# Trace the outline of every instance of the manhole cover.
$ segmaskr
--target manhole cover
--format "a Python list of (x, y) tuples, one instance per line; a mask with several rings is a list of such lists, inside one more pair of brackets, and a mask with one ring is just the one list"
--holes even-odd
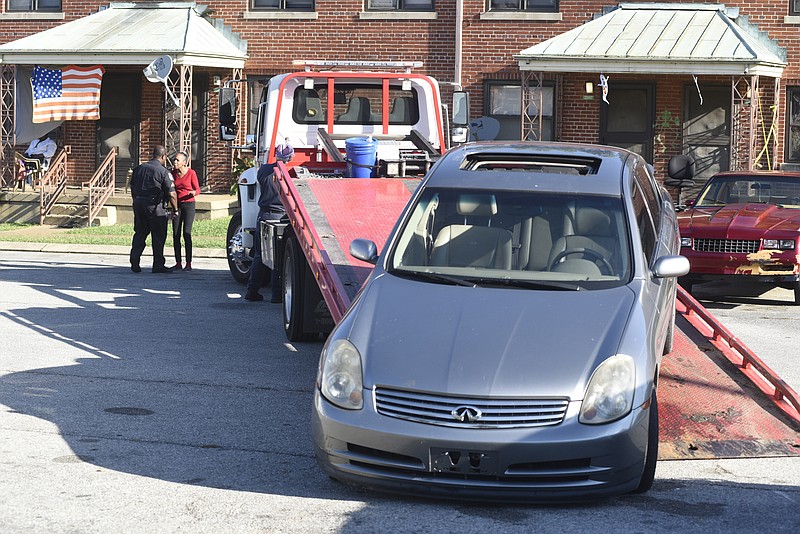
[(139, 416), (150, 415), (154, 413), (153, 411), (146, 409), (142, 408), (130, 407), (114, 407), (103, 410), (108, 413), (126, 415)]

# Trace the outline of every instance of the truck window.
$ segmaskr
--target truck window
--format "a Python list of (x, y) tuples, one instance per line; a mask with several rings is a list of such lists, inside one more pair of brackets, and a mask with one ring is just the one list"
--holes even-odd
[[(326, 85), (320, 84), (312, 89), (298, 87), (295, 91), (292, 115), (295, 122), (299, 124), (328, 124), (327, 112), (333, 112), (334, 124), (357, 124), (380, 125), (383, 121), (382, 87), (374, 85), (340, 84), (335, 85), (332, 106), (328, 104), (330, 100)], [(419, 100), (415, 89), (404, 91), (398, 86), (389, 88), (389, 114), (388, 121), (390, 125), (415, 125), (419, 120)]]

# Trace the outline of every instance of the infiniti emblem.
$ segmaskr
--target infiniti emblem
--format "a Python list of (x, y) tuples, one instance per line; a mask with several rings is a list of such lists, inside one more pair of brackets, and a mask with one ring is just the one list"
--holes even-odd
[(478, 420), (482, 417), (482, 412), (477, 408), (473, 406), (459, 406), (450, 412), (454, 419), (463, 423), (474, 422)]

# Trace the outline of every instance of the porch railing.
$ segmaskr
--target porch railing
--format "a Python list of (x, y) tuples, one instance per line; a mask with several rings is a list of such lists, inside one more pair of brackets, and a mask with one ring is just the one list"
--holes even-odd
[(118, 153), (118, 147), (113, 147), (107, 155), (95, 173), (88, 185), (88, 217), (87, 226), (91, 226), (93, 221), (97, 216), (107, 200), (114, 193), (116, 164), (116, 157)]
[(50, 165), (41, 180), (40, 189), (40, 213), (39, 224), (42, 225), (61, 195), (65, 191), (67, 180), (67, 156), (70, 152), (70, 146), (65, 146), (58, 151), (52, 159)]

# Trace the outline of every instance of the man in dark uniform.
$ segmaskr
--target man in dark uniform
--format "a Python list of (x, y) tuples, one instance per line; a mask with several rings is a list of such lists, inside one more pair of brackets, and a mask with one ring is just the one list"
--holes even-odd
[[(244, 299), (250, 301), (263, 301), (263, 296), (258, 292), (263, 280), (267, 273), (268, 269), (261, 260), (261, 220), (281, 220), (285, 215), (285, 209), (280, 199), (273, 179), (275, 164), (265, 164), (260, 167), (257, 174), (257, 180), (260, 186), (259, 207), (259, 212), (254, 240), (253, 257), (247, 288)], [(279, 269), (274, 269), (271, 275), (271, 303), (280, 303), (282, 299), (279, 283)], [(288, 144), (276, 146), (276, 157), (278, 161), (289, 162), (294, 154), (293, 148)]]
[(134, 222), (134, 233), (130, 255), (131, 270), (136, 273), (141, 272), (140, 259), (144, 250), (147, 236), (152, 234), (153, 264), (152, 273), (169, 273), (173, 270), (165, 266), (164, 247), (167, 235), (167, 214), (164, 204), (166, 199), (172, 209), (177, 211), (178, 205), (172, 176), (165, 166), (167, 161), (167, 152), (164, 146), (158, 145), (153, 149), (153, 160), (135, 167), (131, 180), (131, 192), (133, 200)]

